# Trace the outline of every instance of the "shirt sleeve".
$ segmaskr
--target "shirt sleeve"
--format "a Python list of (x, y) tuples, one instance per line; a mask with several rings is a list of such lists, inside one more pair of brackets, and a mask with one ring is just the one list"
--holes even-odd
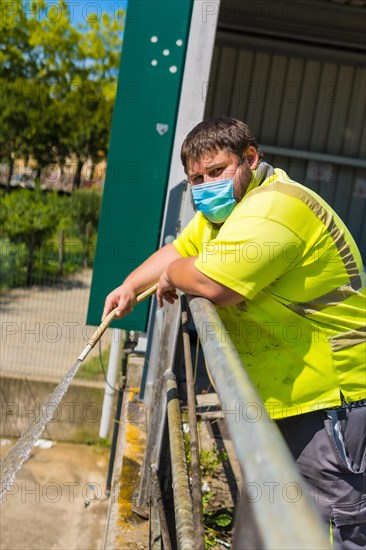
[(267, 287), (285, 272), (293, 267), (302, 257), (304, 248), (301, 239), (288, 228), (276, 221), (264, 218), (252, 216), (238, 216), (233, 220), (224, 224), (216, 238), (204, 244), (198, 258), (195, 263), (196, 268), (205, 275), (242, 295), (248, 299), (252, 299), (258, 292)]
[(202, 229), (201, 216), (197, 213), (188, 224), (183, 231), (173, 242), (173, 244), (179, 253), (184, 257), (197, 256), (202, 246)]

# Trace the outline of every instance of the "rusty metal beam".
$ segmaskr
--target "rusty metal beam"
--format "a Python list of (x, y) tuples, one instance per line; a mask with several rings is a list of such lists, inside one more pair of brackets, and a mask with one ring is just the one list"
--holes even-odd
[(192, 501), (190, 491), (182, 428), (182, 423), (176, 378), (173, 372), (165, 371), (164, 376), (166, 382), (167, 398), (167, 410), (171, 459), (173, 486), (175, 516), (178, 550), (192, 550), (195, 546)]

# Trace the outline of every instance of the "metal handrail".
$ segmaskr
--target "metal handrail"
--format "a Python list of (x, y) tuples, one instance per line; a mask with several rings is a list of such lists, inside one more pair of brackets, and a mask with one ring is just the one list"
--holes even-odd
[[(246, 503), (243, 494), (237, 509), (234, 533), (233, 549), (252, 548), (291, 550), (300, 549), (331, 549), (319, 516), (309, 496), (291, 455), (275, 423), (270, 420), (264, 405), (246, 371), (238, 353), (212, 303), (204, 298), (188, 296), (189, 305), (204, 354), (220, 400), (227, 412), (225, 419), (244, 478), (262, 490), (262, 498), (249, 498)], [(249, 406), (255, 410), (255, 416), (253, 421), (240, 415), (239, 420), (235, 411), (241, 407), (247, 411)], [(279, 489), (282, 495), (281, 499), (263, 498), (263, 493), (266, 488)], [(297, 490), (297, 498), (286, 498), (288, 488)]]

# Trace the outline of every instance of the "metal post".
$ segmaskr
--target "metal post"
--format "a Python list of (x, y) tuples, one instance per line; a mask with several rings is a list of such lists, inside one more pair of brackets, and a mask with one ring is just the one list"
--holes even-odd
[(101, 418), (99, 436), (102, 438), (107, 438), (109, 433), (111, 419), (115, 394), (114, 388), (116, 384), (119, 364), (120, 364), (121, 351), (121, 331), (118, 329), (113, 329), (111, 346), (106, 380), (104, 397)]
[(106, 495), (110, 496), (112, 484), (113, 469), (114, 467), (116, 448), (118, 435), (119, 425), (119, 420), (121, 413), (123, 399), (124, 389), (122, 379), (120, 387), (119, 385), (117, 404), (115, 414), (113, 433), (111, 446), (110, 453), (108, 469), (106, 485)]
[(169, 531), (161, 492), (160, 481), (158, 475), (156, 463), (151, 466), (152, 488), (152, 495), (155, 501), (157, 509), (159, 519), (161, 534), (164, 550), (172, 550)]
[(185, 452), (182, 428), (182, 422), (180, 410), (176, 378), (173, 372), (166, 370), (164, 377), (166, 381), (167, 399), (167, 410), (172, 472), (173, 482), (174, 504), (176, 527), (177, 541), (179, 550), (192, 550), (195, 546), (192, 503), (190, 491)]
[(187, 391), (188, 413), (191, 459), (192, 492), (195, 545), (196, 550), (204, 550), (205, 546), (205, 537), (203, 517), (201, 479), (198, 435), (194, 384), (190, 341), (188, 327), (188, 317), (186, 296), (182, 296), (182, 328), (186, 379)]
[(164, 372), (168, 369), (172, 369), (175, 361), (177, 342), (180, 326), (180, 302), (176, 301), (171, 305), (168, 304), (164, 306), (165, 312), (159, 350), (158, 365), (157, 365), (151, 409), (151, 416), (149, 421), (145, 455), (142, 468), (139, 488), (134, 499), (134, 511), (144, 517), (148, 514), (147, 510), (150, 498), (151, 486), (151, 464), (159, 462), (160, 450), (164, 428), (166, 420), (166, 394), (164, 391)]
[(124, 391), (126, 384), (128, 355), (132, 353), (137, 344), (138, 338), (135, 336), (138, 334), (131, 330), (128, 335), (128, 339), (125, 341), (122, 354), (121, 373), (120, 386), (119, 384), (117, 404), (115, 415), (113, 433), (110, 453), (106, 487), (106, 495), (109, 496), (111, 491), (112, 484), (112, 480), (115, 458), (121, 413), (123, 400)]

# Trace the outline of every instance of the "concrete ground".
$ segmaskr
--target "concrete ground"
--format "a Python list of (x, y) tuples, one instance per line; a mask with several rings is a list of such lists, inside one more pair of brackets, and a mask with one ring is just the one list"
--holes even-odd
[[(14, 485), (6, 495), (6, 501), (0, 505), (0, 550), (99, 550), (103, 548), (105, 527), (108, 509), (108, 503), (104, 494), (109, 454), (108, 450), (85, 445), (78, 445), (66, 443), (56, 443), (50, 449), (34, 448), (29, 459), (18, 473)], [(0, 455), (5, 456), (13, 442), (1, 440)]]
[[(7, 493), (5, 502), (0, 505), (0, 550), (51, 550), (55, 549), (72, 550), (100, 550), (103, 545), (108, 506), (104, 493), (108, 466), (109, 450), (85, 445), (55, 442), (52, 448), (34, 448), (29, 458), (18, 473), (12, 489)], [(16, 289), (0, 295), (1, 321), (1, 339), (0, 354), (2, 374), (10, 373), (25, 376), (53, 379), (57, 382), (72, 366), (95, 329), (85, 326), (92, 272), (87, 269), (48, 286)], [(14, 442), (1, 439), (0, 456), (4, 456)], [(110, 335), (103, 336), (103, 347), (110, 344)], [(93, 350), (89, 357), (96, 354), (99, 350)]]

